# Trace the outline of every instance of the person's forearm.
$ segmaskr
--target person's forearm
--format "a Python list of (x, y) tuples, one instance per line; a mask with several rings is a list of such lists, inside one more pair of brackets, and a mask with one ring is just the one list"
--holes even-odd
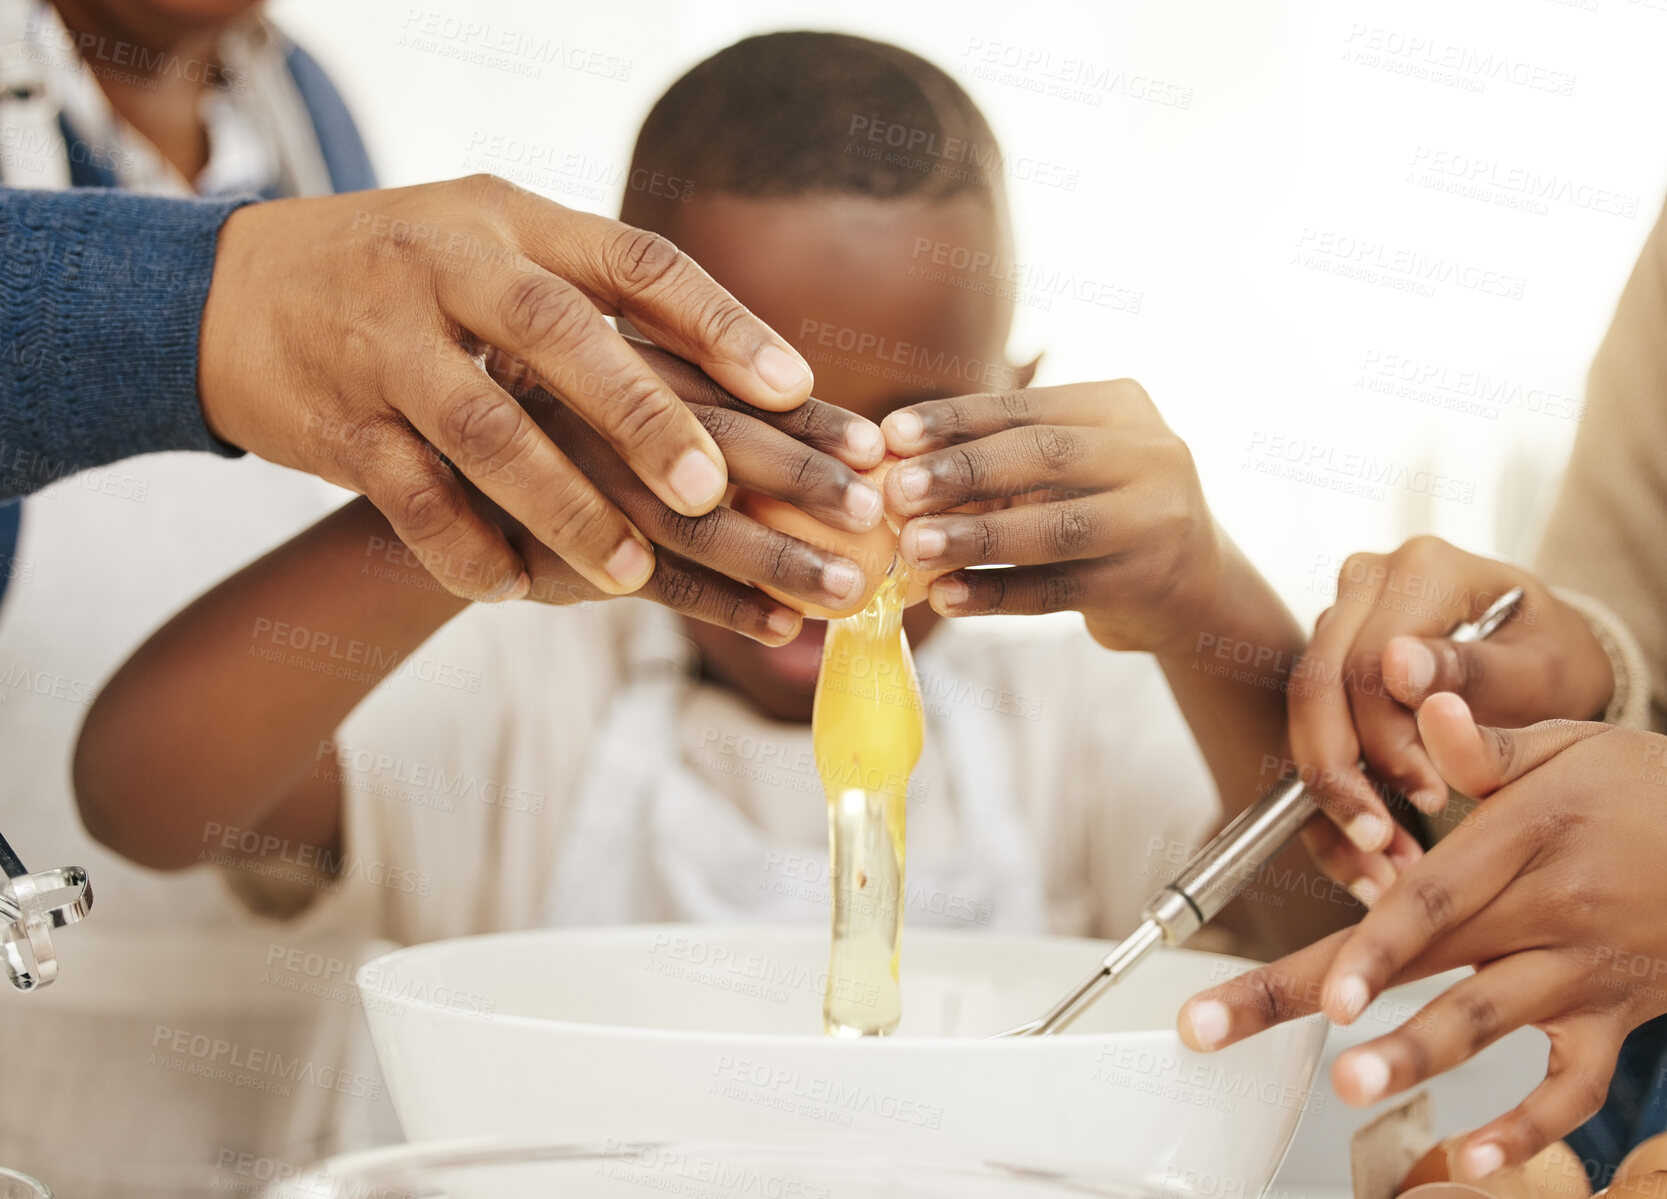
[(214, 267), (219, 227), (241, 202), (144, 197), (98, 190), (47, 192), (0, 189), (0, 343), (10, 348), (0, 359), (0, 499), (25, 494), (77, 471), (160, 449), (236, 452), (210, 434), (202, 415), (197, 386), (199, 332)]
[[(341, 722), (373, 688), (468, 602), (450, 595), (410, 557), (375, 507), (359, 498), (215, 588), (160, 629), (110, 680), (89, 714), (75, 757), (75, 782), (83, 818), (94, 837), (141, 864), (174, 869), (195, 861), (211, 825), (251, 829), (278, 818), (274, 811)], [(281, 815), (282, 824), (310, 829), (322, 841), (337, 827), (335, 810)], [(324, 793), (317, 803), (339, 805), (338, 797)]]
[[(1285, 683), (1307, 643), (1300, 628), (1276, 593), (1224, 534), (1227, 562), (1216, 619), (1200, 629), (1184, 652), (1158, 656), (1169, 686), (1213, 774), (1228, 820), (1251, 804), (1279, 779), (1287, 761)], [(1354, 918), (1346, 893), (1323, 876), (1299, 843), (1295, 841), (1247, 885), (1240, 898), (1223, 913), (1221, 922), (1249, 938), (1253, 950), (1269, 957), (1308, 943)]]
[(1205, 757), (1229, 817), (1244, 808), (1278, 777), (1267, 773), (1267, 758), (1283, 759), (1286, 727), (1285, 683), (1306, 642), (1300, 628), (1272, 588), (1223, 533), (1225, 564), (1218, 602), (1213, 613), (1177, 651), (1157, 656), (1169, 685)]

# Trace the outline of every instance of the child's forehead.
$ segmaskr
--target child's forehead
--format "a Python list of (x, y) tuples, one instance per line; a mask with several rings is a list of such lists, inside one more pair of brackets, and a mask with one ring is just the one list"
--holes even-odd
[(814, 193), (790, 196), (699, 195), (680, 205), (665, 232), (733, 294), (792, 340), (824, 338), (829, 323), (847, 331), (835, 341), (864, 344), (880, 333), (930, 342), (933, 349), (985, 350), (991, 337), (1004, 346), (1012, 315), (1010, 293), (998, 283), (1014, 264), (1004, 216), (986, 196), (971, 192), (947, 198), (896, 197)]
[(814, 194), (788, 197), (707, 196), (684, 204), (665, 232), (734, 295), (796, 346), (816, 373), (816, 395), (877, 420), (896, 407), (925, 398), (1012, 387), (1005, 351), (1012, 313), (1008, 290), (997, 285), (1002, 271), (1012, 268), (1003, 218), (986, 202)]

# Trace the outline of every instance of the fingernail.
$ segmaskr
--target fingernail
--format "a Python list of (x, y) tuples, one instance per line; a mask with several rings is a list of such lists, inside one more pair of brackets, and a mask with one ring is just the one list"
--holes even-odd
[(1504, 1152), (1497, 1143), (1487, 1142), (1466, 1149), (1461, 1156), (1461, 1164), (1464, 1172), (1476, 1180), (1490, 1175), (1502, 1168), (1504, 1161)]
[(924, 428), (922, 419), (916, 413), (901, 411), (889, 415), (886, 419), (898, 441), (905, 443), (914, 443), (922, 437)]
[(717, 501), (725, 487), (723, 474), (707, 455), (698, 450), (689, 450), (675, 465), (670, 475), (671, 488), (685, 506), (695, 509), (703, 508)]
[(842, 503), (846, 512), (855, 519), (869, 524), (878, 519), (882, 504), (882, 499), (878, 491), (867, 482), (859, 481), (848, 486)]
[(525, 598), (530, 592), (530, 576), (526, 571), (522, 571), (496, 594), (488, 597), (487, 602), (503, 602), (519, 600)]
[(633, 591), (641, 587), (650, 577), (653, 567), (653, 557), (635, 538), (627, 537), (619, 545), (607, 561), (604, 568), (610, 579), (619, 586)]
[(935, 581), (931, 586), (930, 590), (934, 605), (940, 610), (960, 607), (967, 601), (969, 592), (966, 583), (960, 579), (951, 576)]
[(1369, 992), (1365, 980), (1357, 975), (1347, 975), (1332, 988), (1331, 1004), (1327, 1005), (1333, 1007), (1341, 1018), (1342, 1023), (1352, 1022), (1364, 1010), (1369, 999)]
[(944, 553), (947, 547), (947, 540), (943, 531), (937, 527), (927, 526), (923, 527), (917, 526), (914, 530), (914, 556), (919, 563), (926, 563), (936, 559)]
[(1347, 888), (1350, 894), (1356, 898), (1363, 906), (1369, 909), (1376, 905), (1382, 896), (1381, 890), (1375, 882), (1366, 878), (1360, 878), (1349, 884)]
[(778, 392), (790, 394), (805, 390), (812, 380), (812, 372), (802, 359), (777, 345), (771, 344), (761, 349), (754, 358), (754, 367), (759, 376), (771, 387)]
[(1345, 833), (1356, 847), (1367, 852), (1374, 852), (1382, 848), (1389, 838), (1390, 829), (1387, 821), (1371, 813), (1362, 813), (1350, 819), (1344, 826)]
[(822, 574), (823, 587), (830, 596), (842, 601), (854, 598), (860, 593), (864, 583), (863, 573), (857, 565), (847, 560), (837, 559), (825, 564)]
[(879, 459), (884, 456), (885, 442), (881, 430), (876, 426), (865, 421), (860, 421), (852, 424), (847, 430), (846, 441), (853, 453), (863, 459)]
[(1230, 1025), (1230, 1013), (1224, 1004), (1215, 1000), (1202, 1000), (1190, 1004), (1187, 1010), (1187, 1017), (1195, 1043), (1207, 1050), (1212, 1049), (1225, 1040), (1228, 1034)]
[(780, 639), (785, 640), (793, 635), (799, 627), (799, 615), (789, 610), (779, 608), (771, 611), (766, 619), (766, 628), (771, 634)]
[(1421, 643), (1413, 642), (1407, 649), (1405, 656), (1408, 684), (1414, 692), (1421, 695), (1428, 690), (1435, 678), (1436, 660), (1430, 649)]
[(1361, 1104), (1375, 1103), (1387, 1090), (1390, 1077), (1390, 1066), (1380, 1055), (1370, 1051), (1362, 1050), (1343, 1056), (1341, 1069), (1353, 1079)]
[(907, 466), (900, 469), (897, 476), (900, 490), (907, 499), (918, 500), (926, 494), (930, 484), (930, 473), (919, 466)]

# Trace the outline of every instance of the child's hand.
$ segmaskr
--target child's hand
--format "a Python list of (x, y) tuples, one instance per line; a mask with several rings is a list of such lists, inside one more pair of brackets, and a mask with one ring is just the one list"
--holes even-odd
[[(1590, 719), (1602, 713), (1615, 685), (1609, 659), (1578, 612), (1553, 596), (1535, 577), (1505, 563), (1468, 554), (1435, 537), (1418, 537), (1386, 555), (1355, 554), (1340, 571), (1336, 604), (1317, 621), (1315, 634), (1287, 689), (1290, 754), (1335, 829), (1314, 821), (1304, 838), (1323, 870), (1358, 893), (1380, 893), (1419, 852), (1356, 763), (1363, 758), (1377, 777), (1403, 792), (1424, 812), (1438, 812), (1447, 802), (1448, 787), (1420, 744), (1414, 714), (1426, 695), (1449, 690), (1463, 696), (1487, 724), (1514, 728), (1551, 718)], [(1526, 593), (1514, 617), (1484, 642), (1456, 645), (1442, 635), (1458, 621), (1474, 619), (1499, 595), (1517, 585)]]
[[(1081, 610), (1092, 635), (1109, 648), (1162, 652), (1187, 649), (1220, 595), (1224, 553), (1186, 445), (1166, 427), (1145, 390), (1130, 379), (928, 401), (892, 412), (881, 424), (890, 450), (904, 459), (885, 479), (887, 509), (905, 518), (899, 548), (912, 569), (950, 571), (932, 585), (929, 602), (944, 616)], [(964, 567), (1003, 563), (1004, 569), (968, 571)]]
[[(536, 390), (522, 394), (523, 403), (551, 439), (656, 546), (654, 574), (637, 594), (692, 617), (732, 629), (771, 645), (789, 641), (799, 630), (800, 613), (756, 587), (767, 583), (790, 600), (847, 611), (865, 593), (865, 575), (859, 562), (778, 532), (724, 505), (696, 518), (682, 515), (665, 506), (603, 438), (568, 408)], [(882, 517), (881, 496), (858, 472), (879, 462), (884, 448), (875, 425), (842, 409), (812, 399), (787, 412), (769, 412), (746, 405), (713, 384), (690, 364), (635, 340), (632, 345), (678, 393), (724, 454), (732, 484), (787, 501), (834, 528), (857, 533), (875, 527)], [(607, 598), (539, 540), (499, 511), (500, 525), (527, 563), (532, 582), (529, 599), (561, 604)], [(514, 389), (512, 364), (494, 363), (494, 374)]]
[(1215, 1049), (1319, 1008), (1336, 1023), (1350, 1024), (1385, 987), (1471, 964), (1478, 971), (1445, 992), (1398, 1030), (1338, 1056), (1332, 1082), (1342, 1099), (1363, 1107), (1450, 1069), (1519, 1026), (1539, 1026), (1552, 1041), (1546, 1080), (1518, 1106), (1470, 1136), (1459, 1160), (1473, 1177), (1522, 1162), (1590, 1117), (1602, 1104), (1621, 1042), (1630, 1030), (1667, 1009), (1667, 873), (1662, 864), (1667, 851), (1667, 738), (1601, 724), (1554, 721), (1515, 731), (1478, 727), (1461, 698), (1438, 693), (1418, 710), (1417, 726), (1434, 767), (1458, 789), (1487, 798), (1444, 840), (1407, 870), (1359, 925), (1194, 997), (1177, 1021), (1182, 1038), (1195, 1049)]

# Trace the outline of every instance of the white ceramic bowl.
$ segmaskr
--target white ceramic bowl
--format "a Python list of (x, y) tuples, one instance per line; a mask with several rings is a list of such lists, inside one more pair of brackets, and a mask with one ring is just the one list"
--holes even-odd
[(359, 982), (378, 1055), (403, 1129), (413, 1142), (492, 1134), (573, 1138), (786, 1141), (845, 1135), (1025, 1167), (1113, 1177), (1128, 1185), (1223, 1199), (1255, 1199), (1270, 1181), (1296, 1129), (1320, 1055), (1325, 1026), (1311, 1017), (1211, 1056), (1192, 1054), (1172, 1031), (1183, 998), (1244, 968), (1236, 959), (1178, 950), (1157, 953), (1062, 1036), (991, 1041), (984, 1036), (1039, 1015), (1110, 949), (1106, 943), (1068, 938), (1024, 939), (927, 930), (904, 935), (902, 1027), (892, 1038), (841, 1042), (822, 1036), (820, 1011), (829, 940), (822, 929), (713, 928), (683, 925), (510, 933), (432, 943), (394, 952), (361, 968)]
[(971, 1160), (896, 1156), (888, 1146), (826, 1139), (802, 1145), (775, 1143), (741, 1145), (669, 1142), (630, 1145), (524, 1141), (501, 1138), (470, 1138), (372, 1150), (341, 1156), (299, 1172), (262, 1194), (262, 1199), (604, 1199), (812, 1199), (1081, 1199), (1086, 1194), (1108, 1199), (1164, 1199), (1159, 1195), (1091, 1179), (999, 1169)]

